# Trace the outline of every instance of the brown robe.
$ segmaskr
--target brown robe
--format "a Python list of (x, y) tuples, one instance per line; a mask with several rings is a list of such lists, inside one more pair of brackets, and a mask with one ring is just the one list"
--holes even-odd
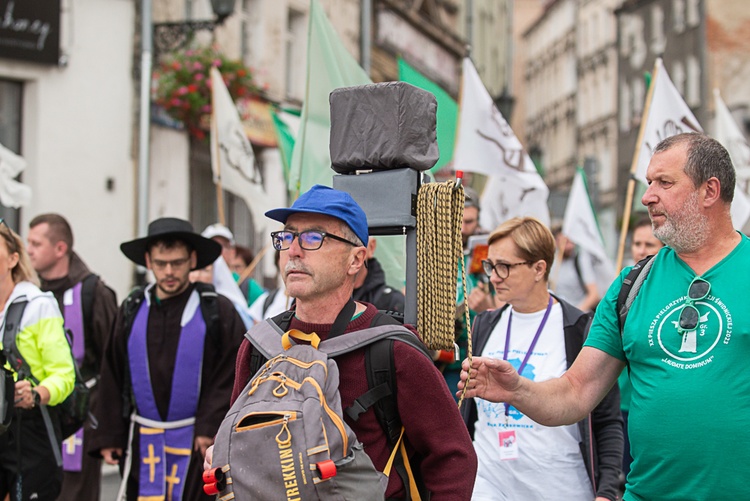
[[(236, 354), (246, 329), (239, 315), (230, 301), (219, 295), (219, 340), (206, 336), (203, 358), (201, 389), (195, 425), (195, 436), (213, 437), (228, 410), (232, 387)], [(87, 448), (89, 453), (99, 457), (102, 448), (119, 447), (126, 451), (130, 421), (123, 406), (122, 387), (128, 370), (127, 341), (130, 333), (124, 331), (122, 306), (118, 312), (113, 335), (105, 353), (99, 390), (107, 397), (94, 406), (94, 414), (99, 421), (99, 426)], [(148, 325), (147, 345), (149, 354), (149, 371), (155, 398), (160, 415), (165, 420), (169, 405), (177, 348), (181, 330), (180, 319), (194, 286), (190, 285), (181, 295), (161, 301), (156, 301), (152, 289)], [(192, 455), (183, 496), (184, 501), (215, 499), (204, 494), (202, 490), (203, 457), (194, 451)], [(139, 448), (138, 436), (136, 432), (131, 448), (134, 456), (128, 483), (128, 501), (137, 499), (138, 482)], [(124, 458), (120, 461), (121, 469), (125, 462)]]

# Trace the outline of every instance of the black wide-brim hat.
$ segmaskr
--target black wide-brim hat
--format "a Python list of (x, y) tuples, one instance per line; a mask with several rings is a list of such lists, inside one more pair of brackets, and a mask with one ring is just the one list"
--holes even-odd
[(191, 224), (187, 221), (176, 218), (160, 218), (150, 223), (148, 227), (147, 236), (120, 244), (120, 249), (127, 258), (139, 265), (146, 266), (145, 255), (148, 251), (150, 243), (158, 239), (175, 239), (184, 241), (196, 251), (197, 257), (197, 263), (195, 269), (201, 269), (213, 263), (222, 254), (222, 247), (218, 242), (204, 237), (195, 232)]

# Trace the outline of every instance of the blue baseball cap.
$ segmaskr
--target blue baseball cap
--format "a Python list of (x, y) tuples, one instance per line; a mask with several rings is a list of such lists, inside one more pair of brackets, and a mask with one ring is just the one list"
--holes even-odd
[(357, 237), (367, 246), (369, 236), (367, 218), (365, 212), (349, 194), (323, 185), (315, 185), (297, 199), (290, 208), (280, 208), (267, 211), (265, 216), (285, 224), (290, 215), (298, 213), (308, 213), (325, 215), (337, 218), (347, 224)]

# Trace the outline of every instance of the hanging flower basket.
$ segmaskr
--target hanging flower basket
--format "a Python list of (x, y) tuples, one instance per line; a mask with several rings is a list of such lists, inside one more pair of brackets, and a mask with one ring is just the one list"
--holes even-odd
[(258, 94), (260, 90), (254, 82), (252, 70), (244, 65), (241, 61), (228, 59), (213, 46), (176, 52), (165, 57), (153, 73), (156, 84), (154, 101), (159, 105), (173, 118), (183, 123), (191, 135), (198, 139), (204, 139), (210, 128), (211, 102), (211, 91), (210, 68), (215, 66), (219, 70), (233, 100), (251, 95)]

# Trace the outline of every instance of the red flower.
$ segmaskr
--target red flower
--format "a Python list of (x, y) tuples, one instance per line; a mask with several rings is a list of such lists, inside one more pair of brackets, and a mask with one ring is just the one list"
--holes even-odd
[(196, 48), (172, 54), (165, 59), (154, 74), (154, 101), (164, 107), (171, 117), (184, 123), (190, 134), (199, 139), (204, 138), (210, 126), (211, 94), (211, 82), (206, 70), (212, 66), (219, 70), (233, 100), (259, 92), (258, 86), (253, 82), (253, 70), (247, 67), (240, 61), (227, 59), (214, 47), (209, 48)]

